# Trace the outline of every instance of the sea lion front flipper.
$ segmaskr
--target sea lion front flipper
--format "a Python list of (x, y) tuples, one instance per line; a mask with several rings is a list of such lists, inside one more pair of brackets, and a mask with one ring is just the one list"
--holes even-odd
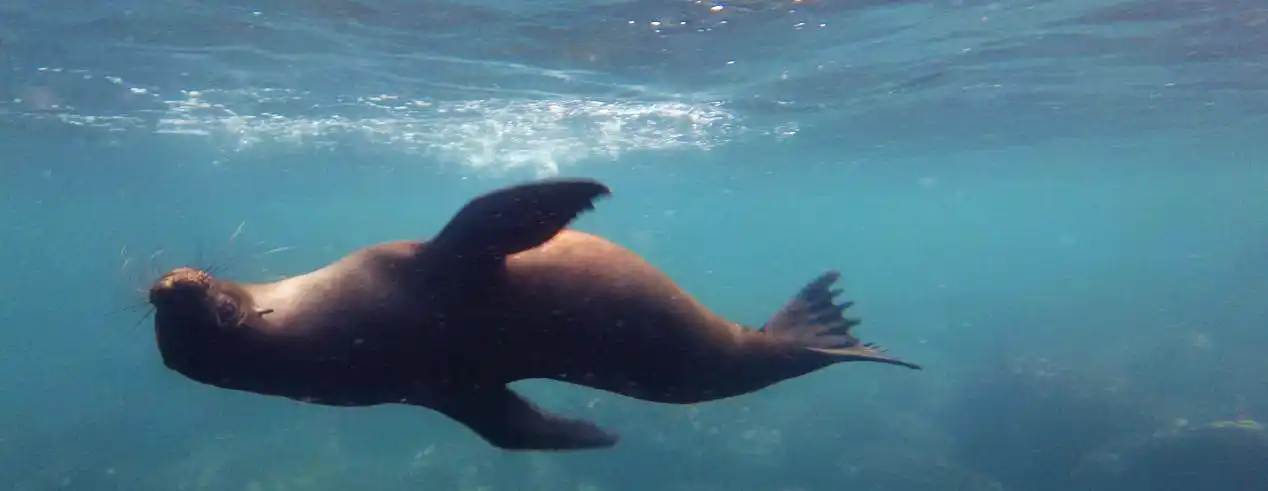
[(885, 354), (877, 344), (862, 342), (851, 330), (862, 322), (858, 319), (845, 317), (844, 311), (853, 305), (852, 300), (836, 304), (835, 299), (843, 291), (832, 287), (840, 277), (840, 272), (830, 271), (822, 274), (804, 287), (759, 330), (763, 333), (804, 348), (838, 357), (842, 361), (870, 361), (903, 366), (920, 370), (918, 365)]
[(507, 450), (532, 450), (543, 451), (576, 450), (606, 448), (615, 445), (619, 438), (590, 421), (566, 418), (548, 413), (506, 386), (486, 387), (446, 393), (442, 399), (428, 406), (468, 427), (492, 445)]
[(427, 249), (468, 261), (500, 260), (506, 256), (536, 247), (548, 241), (583, 212), (592, 209), (595, 200), (610, 194), (610, 190), (598, 181), (583, 179), (548, 179), (503, 188), (480, 196), (470, 201), (457, 213), (431, 242)]

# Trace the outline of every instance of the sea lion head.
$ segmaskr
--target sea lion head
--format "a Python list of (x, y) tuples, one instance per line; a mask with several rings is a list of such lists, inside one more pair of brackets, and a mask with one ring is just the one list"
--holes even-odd
[(208, 272), (188, 267), (181, 267), (164, 274), (149, 288), (149, 301), (155, 310), (155, 331), (161, 355), (166, 365), (181, 372), (189, 370), (201, 357), (226, 348), (231, 339), (235, 338), (255, 312), (246, 292), (233, 283), (217, 279)]

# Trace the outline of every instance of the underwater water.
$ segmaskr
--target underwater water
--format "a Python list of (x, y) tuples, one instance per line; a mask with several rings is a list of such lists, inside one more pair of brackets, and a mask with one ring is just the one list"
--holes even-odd
[[(1268, 444), (1255, 418), (1268, 418), (1268, 87), (1268, 6), (1252, 0), (844, 1), (825, 0), (464, 2), (372, 0), (14, 1), (0, 5), (0, 407), (0, 488), (12, 490), (613, 490), (727, 491), (1177, 489), (1192, 481), (1240, 491), (1268, 490)], [(744, 396), (692, 406), (654, 404), (555, 382), (525, 381), (515, 387), (554, 412), (591, 419), (623, 436), (616, 448), (580, 453), (522, 453), (497, 450), (439, 414), (411, 407), (333, 408), (203, 386), (163, 367), (142, 293), (159, 272), (181, 265), (216, 263), (235, 281), (266, 281), (310, 271), (370, 243), (429, 237), (468, 199), (503, 185), (546, 176), (592, 177), (614, 191), (574, 225), (640, 253), (717, 313), (758, 326), (821, 270), (839, 268), (863, 337), (926, 369), (845, 363)]]

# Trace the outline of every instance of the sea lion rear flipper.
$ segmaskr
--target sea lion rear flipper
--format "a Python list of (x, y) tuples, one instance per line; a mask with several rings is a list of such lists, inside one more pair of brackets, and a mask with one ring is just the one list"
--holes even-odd
[(492, 445), (507, 450), (573, 450), (607, 448), (617, 444), (617, 436), (602, 429), (590, 421), (566, 418), (548, 413), (506, 386), (487, 387), (445, 394), (444, 399), (430, 407), (468, 427)]
[(763, 333), (808, 349), (838, 357), (843, 361), (870, 361), (898, 365), (920, 370), (918, 365), (886, 355), (877, 344), (863, 342), (851, 332), (862, 321), (844, 316), (844, 311), (855, 303), (848, 301), (837, 304), (833, 301), (843, 290), (830, 287), (840, 278), (840, 272), (830, 271), (821, 275), (807, 285), (759, 330)]
[(592, 209), (595, 199), (611, 194), (609, 189), (597, 181), (582, 179), (549, 179), (507, 187), (480, 196), (470, 201), (457, 213), (431, 242), (428, 249), (466, 260), (500, 260), (506, 256), (536, 247), (548, 241), (584, 211)]

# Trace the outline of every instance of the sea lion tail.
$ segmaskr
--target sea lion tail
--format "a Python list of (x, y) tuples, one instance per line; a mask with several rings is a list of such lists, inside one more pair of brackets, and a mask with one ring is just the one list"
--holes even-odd
[(428, 249), (465, 260), (486, 260), (499, 261), (509, 255), (536, 247), (550, 240), (583, 212), (593, 209), (596, 199), (610, 194), (610, 190), (603, 184), (590, 179), (545, 179), (507, 187), (487, 193), (470, 201), (457, 213), (431, 242)]
[(861, 323), (860, 319), (845, 317), (844, 312), (855, 303), (851, 300), (837, 304), (834, 299), (842, 293), (841, 289), (832, 287), (841, 276), (836, 270), (824, 273), (808, 284), (761, 328), (761, 332), (806, 349), (832, 355), (840, 361), (867, 361), (891, 364), (920, 370), (918, 365), (887, 355), (879, 345), (864, 342), (853, 334), (852, 330)]

